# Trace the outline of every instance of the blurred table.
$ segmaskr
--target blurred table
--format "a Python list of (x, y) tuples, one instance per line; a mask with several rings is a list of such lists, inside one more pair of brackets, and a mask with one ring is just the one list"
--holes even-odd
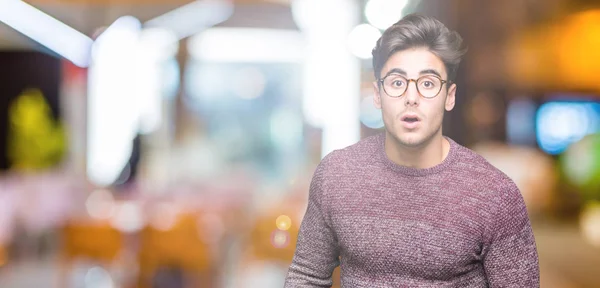
[(600, 287), (600, 248), (595, 247), (584, 241), (580, 233), (576, 222), (541, 221), (532, 221), (532, 223), (538, 249), (540, 263), (541, 281), (541, 288)]

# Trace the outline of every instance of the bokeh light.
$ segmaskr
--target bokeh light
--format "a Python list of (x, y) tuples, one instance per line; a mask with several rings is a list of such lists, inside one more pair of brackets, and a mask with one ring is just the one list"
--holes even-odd
[(395, 23), (402, 18), (403, 14), (403, 10), (409, 2), (408, 0), (369, 0), (365, 7), (365, 15), (368, 21), (374, 26), (382, 30), (386, 29)]
[(374, 129), (378, 129), (383, 127), (384, 125), (382, 114), (380, 109), (377, 109), (373, 101), (373, 95), (363, 98), (361, 102), (360, 109), (360, 119), (361, 123), (367, 127)]
[(109, 219), (113, 215), (115, 208), (114, 199), (110, 191), (103, 189), (99, 189), (92, 192), (88, 197), (86, 201), (86, 209), (88, 213), (92, 218), (99, 219)]
[(260, 97), (264, 93), (267, 81), (265, 76), (260, 69), (253, 67), (245, 67), (236, 71), (232, 77), (227, 82), (235, 94), (239, 97), (243, 99), (254, 99)]
[(114, 284), (112, 279), (109, 273), (104, 269), (99, 267), (92, 268), (86, 273), (84, 283), (85, 281), (85, 288), (113, 288)]
[(580, 228), (584, 239), (590, 244), (596, 247), (600, 248), (600, 202), (595, 201), (587, 204), (583, 209), (580, 216)]
[(372, 51), (375, 47), (378, 40), (381, 36), (381, 32), (376, 28), (368, 24), (360, 24), (355, 27), (350, 33), (348, 37), (348, 45), (350, 50), (352, 54), (359, 58), (363, 59), (367, 59), (372, 58)]
[(285, 108), (280, 108), (273, 112), (270, 118), (270, 131), (271, 139), (277, 148), (284, 150), (287, 149), (300, 147), (303, 139), (303, 132), (304, 124), (300, 115), (291, 109)]
[(290, 217), (286, 215), (280, 215), (276, 220), (276, 225), (279, 230), (286, 231), (291, 227), (292, 222)]
[(271, 237), (271, 241), (272, 245), (276, 248), (284, 248), (288, 246), (290, 241), (290, 236), (288, 232), (286, 231), (276, 230), (272, 232)]
[(560, 102), (549, 102), (542, 105), (538, 109), (536, 122), (538, 143), (541, 149), (550, 154), (560, 154), (571, 144), (581, 139), (586, 135), (598, 132), (599, 127), (598, 123), (600, 120), (600, 103), (588, 102)]
[(121, 231), (125, 233), (131, 233), (136, 232), (141, 230), (145, 223), (141, 209), (140, 204), (134, 201), (124, 201), (116, 205), (117, 206), (115, 214), (111, 219), (112, 226)]
[(568, 181), (575, 186), (584, 194), (585, 198), (589, 199), (600, 198), (600, 134), (593, 134), (585, 137), (579, 141), (571, 145), (560, 158), (562, 169)]
[(179, 208), (175, 204), (167, 202), (162, 202), (155, 205), (150, 222), (150, 225), (154, 228), (161, 231), (167, 231), (173, 228), (176, 223), (178, 219), (179, 212)]

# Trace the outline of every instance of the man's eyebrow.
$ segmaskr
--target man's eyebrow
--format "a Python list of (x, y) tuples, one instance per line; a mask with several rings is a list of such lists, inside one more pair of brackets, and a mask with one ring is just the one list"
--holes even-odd
[(399, 74), (405, 76), (407, 76), (407, 73), (403, 70), (399, 68), (394, 68), (389, 71), (388, 71), (384, 77), (389, 75), (392, 74)]
[(440, 73), (437, 71), (433, 69), (425, 69), (427, 70), (423, 70), (418, 74), (420, 75), (433, 74), (439, 77), (440, 78), (442, 78)]
[[(399, 74), (406, 77), (407, 75), (406, 71), (403, 70), (399, 68), (394, 68), (389, 71), (388, 71), (384, 77), (389, 75), (392, 74)], [(441, 78), (441, 73), (440, 73), (434, 69), (428, 69), (420, 71), (419, 75), (423, 75), (432, 74), (437, 76)]]

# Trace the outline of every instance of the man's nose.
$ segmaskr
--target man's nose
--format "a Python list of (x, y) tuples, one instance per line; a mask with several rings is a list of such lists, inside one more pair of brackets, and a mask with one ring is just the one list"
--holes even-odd
[[(408, 106), (414, 106), (419, 104), (420, 96), (417, 87), (416, 81), (412, 81), (412, 80), (408, 82), (408, 86), (406, 91), (405, 94), (405, 104)], [(414, 83), (414, 85), (410, 85)]]

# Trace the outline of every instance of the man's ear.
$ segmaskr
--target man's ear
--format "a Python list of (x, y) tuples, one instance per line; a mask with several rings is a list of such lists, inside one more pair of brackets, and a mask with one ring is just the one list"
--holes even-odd
[(445, 102), (445, 109), (446, 111), (450, 111), (454, 108), (455, 104), (455, 101), (457, 85), (453, 83), (448, 90)]
[(381, 99), (379, 86), (379, 82), (376, 81), (372, 83), (373, 85), (374, 91), (373, 98), (374, 104), (377, 109), (381, 109)]

